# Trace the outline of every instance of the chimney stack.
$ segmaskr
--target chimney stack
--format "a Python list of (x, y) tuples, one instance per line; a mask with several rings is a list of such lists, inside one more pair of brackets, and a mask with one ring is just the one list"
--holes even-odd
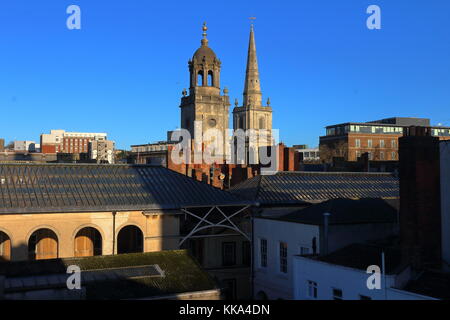
[(431, 135), (431, 127), (417, 127), (413, 126), (404, 129), (404, 136), (399, 139), (399, 154), (400, 164), (399, 168), (400, 186), (400, 239), (404, 254), (416, 268), (438, 265), (441, 259), (441, 234), (440, 201), (440, 166), (439, 139)]

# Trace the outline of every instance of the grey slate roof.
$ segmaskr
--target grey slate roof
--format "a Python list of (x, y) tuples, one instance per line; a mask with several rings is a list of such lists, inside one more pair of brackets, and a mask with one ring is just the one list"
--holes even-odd
[(76, 212), (165, 209), (178, 209), (184, 207), (195, 207), (217, 205), (242, 205), (251, 203), (231, 194), (173, 171), (166, 168), (146, 165), (47, 164), (0, 164), (0, 213)]
[(378, 223), (395, 223), (397, 220), (397, 210), (394, 203), (389, 202), (393, 200), (375, 199), (361, 199), (357, 200), (347, 199), (333, 199), (317, 204), (315, 204), (306, 208), (295, 211), (273, 219), (297, 223), (320, 225), (324, 224), (324, 213), (330, 213), (329, 220), (329, 225), (338, 224)]
[(237, 185), (233, 186), (230, 190), (231, 193), (256, 201), (263, 205), (315, 203), (337, 198), (361, 199), (364, 198), (382, 198), (391, 199), (399, 197), (399, 185), (398, 178), (389, 173), (353, 173), (331, 172), (279, 172), (273, 175), (261, 175), (245, 181)]
[(374, 245), (355, 243), (333, 252), (325, 256), (313, 257), (314, 259), (331, 264), (338, 265), (366, 271), (368, 266), (373, 265), (382, 266), (382, 254), (384, 251), (385, 257), (385, 266), (387, 274), (396, 274), (406, 266), (402, 259), (401, 251), (399, 249), (391, 247), (386, 247)]

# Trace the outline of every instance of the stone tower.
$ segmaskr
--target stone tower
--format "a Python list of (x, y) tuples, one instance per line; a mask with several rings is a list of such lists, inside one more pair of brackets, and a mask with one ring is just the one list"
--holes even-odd
[[(243, 105), (239, 107), (236, 99), (234, 111), (233, 112), (233, 130), (241, 129), (245, 130), (252, 129), (256, 132), (264, 130), (272, 130), (272, 109), (270, 106), (270, 101), (268, 98), (266, 107), (262, 104), (262, 96), (257, 58), (254, 31), (252, 24), (250, 33), (247, 62), (246, 73), (243, 97)], [(257, 147), (272, 145), (272, 138), (271, 135), (266, 139), (260, 139), (255, 142)]]
[[(184, 89), (181, 101), (181, 128), (186, 129), (190, 132), (192, 139), (194, 139), (194, 122), (198, 121), (197, 126), (200, 130), (202, 135), (207, 129), (213, 128), (217, 129), (225, 136), (229, 127), (229, 101), (228, 90), (224, 88), (223, 95), (221, 95), (220, 88), (220, 78), (221, 62), (217, 57), (213, 50), (208, 45), (206, 22), (203, 26), (203, 37), (200, 48), (194, 53), (193, 58), (188, 61), (190, 76), (189, 96)], [(202, 142), (207, 146), (211, 141), (206, 140)]]

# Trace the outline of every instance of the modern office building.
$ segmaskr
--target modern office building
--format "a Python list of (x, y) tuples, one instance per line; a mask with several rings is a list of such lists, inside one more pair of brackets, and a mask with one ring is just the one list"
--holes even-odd
[(408, 118), (396, 117), (362, 123), (354, 122), (332, 125), (326, 127), (326, 136), (320, 137), (320, 145), (321, 159), (326, 162), (330, 162), (333, 157), (341, 157), (349, 161), (355, 161), (364, 153), (369, 153), (369, 160), (385, 161), (387, 160), (398, 161), (398, 139), (403, 135), (404, 129), (413, 126), (431, 127), (432, 135), (442, 140), (450, 139), (450, 127), (430, 126), (430, 120), (425, 118)]

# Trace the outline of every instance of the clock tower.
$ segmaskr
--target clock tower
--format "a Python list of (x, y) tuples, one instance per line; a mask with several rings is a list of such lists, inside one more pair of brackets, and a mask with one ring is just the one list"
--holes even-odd
[[(222, 135), (222, 139), (225, 139), (229, 125), (229, 101), (228, 90), (225, 88), (222, 95), (220, 89), (220, 78), (221, 62), (208, 44), (206, 23), (203, 24), (203, 37), (200, 48), (198, 48), (188, 63), (190, 76), (190, 82), (189, 93), (183, 89), (183, 96), (181, 99), (181, 128), (189, 131), (191, 135), (191, 139), (194, 139), (195, 124), (197, 126), (197, 134), (203, 134), (209, 129), (217, 129)], [(204, 139), (202, 143), (206, 146), (213, 141), (210, 139)]]

